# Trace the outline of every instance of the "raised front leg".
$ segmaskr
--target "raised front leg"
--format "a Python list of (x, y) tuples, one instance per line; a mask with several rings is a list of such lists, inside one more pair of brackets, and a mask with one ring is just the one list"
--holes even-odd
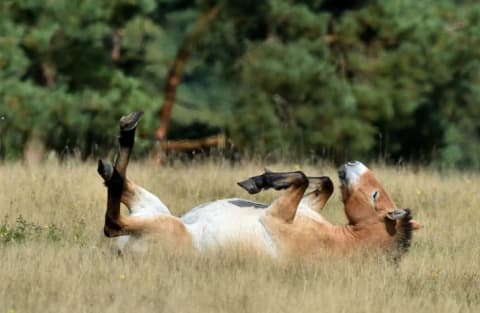
[(267, 215), (271, 216), (280, 220), (288, 223), (292, 222), (295, 216), (298, 206), (309, 183), (308, 179), (303, 172), (299, 171), (293, 172), (276, 173), (274, 172), (266, 171), (264, 174), (252, 177), (248, 179), (238, 183), (243, 188), (247, 190), (251, 194), (257, 193), (264, 189), (272, 188), (276, 190), (284, 190), (281, 196), (273, 202), (271, 206), (267, 208)]
[(308, 187), (308, 180), (303, 172), (299, 171), (291, 172), (272, 172), (266, 169), (265, 173), (260, 175), (251, 177), (243, 181), (236, 183), (251, 194), (259, 193), (263, 189), (267, 189), (272, 188), (278, 190), (286, 189), (293, 185), (303, 185), (306, 183)]

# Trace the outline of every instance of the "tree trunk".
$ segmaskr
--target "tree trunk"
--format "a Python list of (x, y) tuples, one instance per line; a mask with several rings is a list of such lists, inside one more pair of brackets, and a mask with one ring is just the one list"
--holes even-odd
[(166, 140), (168, 131), (171, 113), (175, 99), (177, 87), (181, 81), (183, 74), (184, 67), (190, 55), (192, 49), (200, 37), (220, 10), (220, 5), (216, 5), (208, 11), (199, 17), (194, 28), (191, 33), (187, 34), (180, 47), (177, 52), (174, 62), (171, 67), (168, 74), (164, 94), (164, 103), (160, 113), (160, 123), (159, 127), (156, 131), (155, 136), (158, 141), (162, 141)]
[(219, 148), (223, 148), (226, 144), (226, 140), (225, 135), (216, 135), (208, 137), (199, 139), (187, 139), (170, 141), (164, 140), (166, 141), (161, 142), (161, 149), (166, 152), (188, 152), (196, 150), (202, 150), (215, 147)]
[(28, 138), (24, 145), (23, 150), (23, 159), (25, 164), (29, 166), (38, 166), (43, 162), (46, 150), (43, 138), (41, 132), (33, 129), (30, 133)]
[(121, 57), (121, 39), (122, 33), (120, 29), (117, 29), (114, 33), (112, 37), (112, 43), (111, 58), (113, 62), (117, 63), (120, 61)]

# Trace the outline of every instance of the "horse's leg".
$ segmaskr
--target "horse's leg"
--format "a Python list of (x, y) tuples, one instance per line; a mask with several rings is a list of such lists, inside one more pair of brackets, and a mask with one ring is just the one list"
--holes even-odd
[(119, 145), (118, 153), (115, 161), (114, 166), (120, 175), (125, 179), (126, 177), (126, 170), (134, 143), (136, 127), (141, 116), (142, 116), (143, 112), (133, 112), (129, 114), (121, 117), (120, 122), (120, 130), (118, 139)]
[(166, 215), (172, 215), (167, 207), (157, 196), (140, 186), (128, 179), (125, 180), (125, 181), (121, 198), (121, 202), (127, 207), (131, 215), (151, 215), (149, 216), (165, 214)]
[(308, 179), (303, 172), (299, 171), (294, 172), (276, 173), (267, 171), (264, 174), (252, 177), (248, 179), (238, 183), (241, 187), (245, 189), (251, 194), (260, 192), (263, 189), (273, 188), (276, 190), (284, 190), (281, 196), (274, 201), (267, 209), (267, 214), (288, 223), (292, 222), (295, 216), (299, 204), (309, 183)]
[(97, 171), (104, 180), (108, 190), (107, 207), (105, 217), (104, 232), (106, 236), (118, 236), (128, 234), (125, 229), (124, 220), (120, 213), (120, 204), (124, 193), (124, 189), (128, 190), (128, 185), (126, 182), (126, 172), (131, 152), (133, 148), (136, 127), (142, 114), (141, 112), (134, 112), (120, 118), (120, 129), (118, 141), (119, 145), (118, 151), (114, 165), (99, 160)]
[(111, 237), (133, 234), (137, 235), (148, 234), (161, 234), (164, 241), (168, 242), (170, 241), (175, 242), (182, 246), (191, 242), (191, 238), (182, 221), (176, 217), (170, 216), (124, 216), (120, 214), (120, 204), (122, 201), (133, 210), (137, 209), (141, 206), (151, 204), (163, 207), (168, 211), (157, 197), (131, 182), (126, 179), (126, 171), (133, 145), (136, 126), (142, 113), (135, 112), (121, 118), (120, 124), (119, 148), (114, 167), (113, 165), (99, 160), (98, 168), (98, 172), (104, 180), (108, 190), (107, 208), (105, 218), (104, 232), (106, 236)]
[(313, 190), (305, 194), (301, 202), (305, 204), (309, 207), (314, 211), (318, 213), (321, 211), (332, 194), (334, 189), (333, 184), (329, 177), (325, 176), (320, 177), (308, 177), (309, 182), (309, 186), (314, 188)]
[(107, 237), (119, 236), (129, 234), (124, 230), (124, 226), (122, 222), (122, 217), (120, 213), (120, 206), (124, 183), (124, 178), (119, 173), (116, 168), (110, 164), (99, 160), (97, 171), (104, 180), (107, 190), (107, 207), (105, 217), (104, 232)]

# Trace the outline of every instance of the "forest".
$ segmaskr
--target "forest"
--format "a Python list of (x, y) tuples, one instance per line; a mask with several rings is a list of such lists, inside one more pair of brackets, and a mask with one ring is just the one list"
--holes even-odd
[[(26, 159), (29, 151), (55, 151), (61, 157), (77, 155), (83, 159), (93, 158), (113, 148), (118, 118), (131, 110), (141, 110), (146, 113), (138, 131), (140, 154), (146, 155), (162, 142), (185, 140), (203, 145), (202, 151), (211, 149), (230, 150), (225, 155), (251, 156), (276, 159), (309, 158), (342, 162), (348, 159), (379, 160), (396, 164), (403, 162), (447, 168), (480, 169), (480, 2), (473, 0), (309, 0), (301, 1), (285, 0), (245, 1), (185, 0), (2, 0), (0, 7), (0, 160)], [(207, 138), (222, 138), (211, 143)]]

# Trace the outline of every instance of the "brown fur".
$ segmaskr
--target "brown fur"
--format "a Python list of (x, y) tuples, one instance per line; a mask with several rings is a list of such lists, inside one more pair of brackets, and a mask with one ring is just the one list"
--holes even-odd
[(138, 191), (137, 192), (138, 188), (137, 185), (128, 179), (126, 179), (124, 184), (122, 193), (121, 198), (121, 203), (123, 203), (128, 208), (132, 208), (135, 203), (139, 200), (137, 195)]
[[(404, 252), (409, 248), (411, 237), (411, 232), (414, 226), (408, 209), (406, 216), (398, 220), (390, 220), (386, 218), (386, 214), (397, 207), (391, 198), (369, 169), (363, 174), (354, 186), (342, 186), (342, 193), (345, 211), (351, 225), (333, 225), (320, 222), (298, 212), (292, 221), (279, 218), (279, 214), (272, 214), (264, 216), (262, 221), (278, 246), (287, 257), (313, 258), (334, 256), (350, 254), (360, 250), (367, 250)], [(289, 199), (290, 203), (286, 203), (285, 207), (295, 205), (299, 190), (294, 188), (285, 192), (280, 199)], [(375, 190), (380, 193), (375, 201), (370, 197)]]
[(317, 177), (313, 178), (308, 176), (310, 186), (315, 188), (314, 190), (308, 193), (304, 196), (302, 200), (315, 212), (320, 213), (333, 193), (334, 189), (332, 181), (327, 177)]
[(121, 216), (119, 223), (124, 231), (128, 234), (140, 236), (145, 236), (145, 235), (157, 237), (166, 245), (170, 248), (191, 250), (193, 248), (192, 239), (190, 234), (181, 220), (174, 216), (165, 216), (148, 217), (141, 217)]
[[(378, 218), (383, 219), (387, 213), (397, 207), (393, 200), (376, 178), (371, 170), (367, 170), (360, 178), (358, 182), (352, 186), (341, 186), (342, 197), (344, 202), (344, 209), (347, 217), (351, 225), (364, 224), (369, 224), (377, 221)], [(418, 230), (424, 226), (411, 218), (409, 223), (413, 230)], [(378, 190), (379, 195), (374, 204), (371, 198), (371, 193)]]
[(280, 197), (269, 207), (267, 211), (267, 215), (269, 215), (276, 219), (278, 219), (287, 223), (291, 223), (295, 217), (298, 205), (302, 199), (303, 195), (305, 191), (308, 186), (308, 181), (305, 175), (304, 176), (302, 172), (302, 176), (298, 177), (296, 180), (292, 181), (292, 185), (286, 189)]
[[(388, 211), (396, 208), (395, 204), (383, 187), (378, 181), (370, 170), (367, 170), (360, 178), (356, 184), (352, 186), (342, 186), (342, 195), (344, 203), (344, 209), (350, 224), (355, 225), (361, 223), (365, 224), (376, 220), (379, 215), (385, 215)], [(374, 191), (379, 191), (379, 196), (375, 203), (372, 202), (371, 195)]]
[[(381, 252), (394, 251), (401, 248), (404, 252), (408, 246), (404, 243), (409, 242), (410, 232), (405, 233), (403, 229), (399, 231), (402, 222), (388, 221), (379, 221), (376, 223), (365, 225), (332, 225), (318, 222), (304, 215), (299, 212), (292, 223), (287, 223), (272, 216), (266, 216), (261, 220), (284, 255), (289, 258), (315, 258), (326, 258), (334, 256), (344, 256), (353, 254), (360, 251), (368, 250)], [(408, 237), (408, 240), (403, 240)]]

